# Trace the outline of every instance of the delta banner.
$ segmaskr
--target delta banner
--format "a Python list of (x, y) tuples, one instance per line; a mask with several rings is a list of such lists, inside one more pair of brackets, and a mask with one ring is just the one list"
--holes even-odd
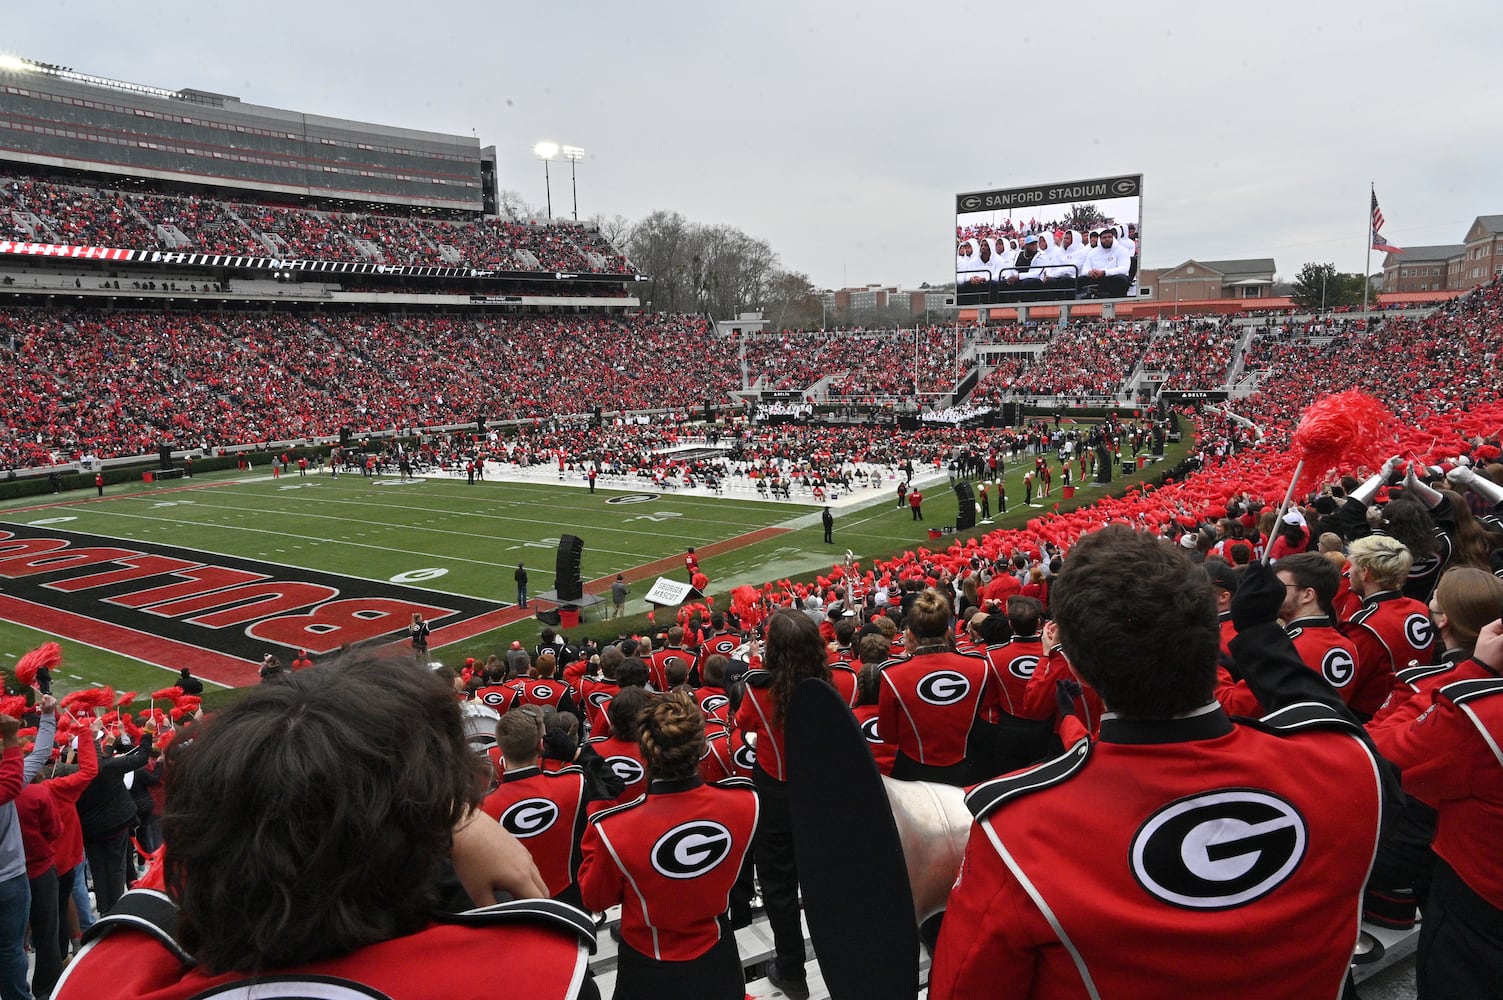
[[(0, 240), (0, 255), (115, 261), (137, 264), (204, 267), (327, 274), (378, 274), (410, 277), (465, 278), (523, 278), (537, 280), (551, 277), (549, 272), (512, 271), (455, 266), (409, 265), (402, 266), (362, 262), (210, 254), (184, 251), (143, 250), (4, 240)], [(550, 272), (555, 281), (646, 281), (646, 276), (592, 273)]]
[(0, 619), (175, 670), (187, 666), (208, 679), (232, 685), (256, 682), (258, 662), (269, 652), (286, 662), (294, 650), (305, 649), (315, 656), (334, 652), (344, 646), (404, 637), (413, 613), (421, 613), (433, 627), (432, 644), (463, 639), (498, 626), (509, 605), (445, 593), (168, 546), (62, 531), (51, 525), (28, 526), (0, 522)]

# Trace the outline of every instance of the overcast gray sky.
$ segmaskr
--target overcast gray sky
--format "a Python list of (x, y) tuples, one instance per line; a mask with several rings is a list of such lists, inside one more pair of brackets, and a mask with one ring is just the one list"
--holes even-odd
[[(540, 138), (585, 147), (578, 178), (580, 216), (676, 210), (692, 220), (730, 224), (769, 241), (789, 269), (806, 272), (817, 285), (943, 282), (953, 261), (954, 193), (1135, 172), (1144, 173), (1144, 266), (1169, 266), (1189, 258), (1274, 257), (1283, 278), (1311, 259), (1361, 271), (1369, 182), (1376, 183), (1389, 241), (1401, 246), (1459, 242), (1475, 215), (1503, 212), (1500, 42), (1503, 4), (1495, 0), (1413, 2), (1068, 2), (922, 5), (894, 2), (625, 3), (355, 2), (123, 4), (116, 0), (32, 0), (8, 10), (0, 52), (67, 65), (84, 72), (169, 88), (194, 87), (300, 111), (477, 136), (498, 148), (502, 184), (543, 205), (543, 165), (529, 151)], [(568, 164), (553, 166), (554, 214), (569, 212)]]

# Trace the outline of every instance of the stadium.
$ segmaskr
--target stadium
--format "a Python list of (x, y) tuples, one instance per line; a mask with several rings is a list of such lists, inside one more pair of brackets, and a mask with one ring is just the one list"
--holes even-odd
[[(555, 663), (588, 730), (603, 732), (578, 690), (594, 656), (628, 638), (666, 691), (663, 655), (734, 633), (733, 661), (762, 663), (755, 637), (790, 608), (817, 623), (836, 663), (861, 663), (845, 620), (902, 619), (927, 590), (946, 594), (950, 644), (985, 657), (989, 642), (966, 632), (974, 614), (1004, 620), (1009, 595), (1047, 601), (1075, 546), (1121, 524), (1209, 565), (1248, 567), (1281, 542), (1312, 553), (1329, 533), (1341, 551), (1355, 529), (1337, 522), (1337, 502), (1427, 502), (1429, 533), (1444, 537), (1423, 601), (1449, 565), (1503, 576), (1503, 385), (1495, 363), (1503, 308), (1503, 216), (1479, 216), (1456, 257), (1485, 261), (1468, 281), (1459, 267), (1445, 294), (1393, 282), (1362, 311), (1303, 307), (1231, 267), (1166, 310), (1166, 289), (1194, 270), (1139, 267), (1142, 182), (1055, 185), (1049, 191), (1108, 191), (1122, 203), (1092, 219), (1063, 202), (1012, 213), (1029, 188), (957, 195), (957, 285), (943, 323), (781, 326), (762, 314), (655, 308), (655, 275), (597, 223), (508, 212), (495, 147), (454, 135), (253, 105), (231, 95), (130, 83), (9, 56), (0, 65), (0, 345), (7, 369), (0, 439), (0, 617), (11, 709), (35, 738), (41, 695), (22, 653), (55, 642), (50, 687), (70, 712), (55, 737), (66, 745), (97, 715), (108, 737), (162, 737), (308, 667), (368, 653), (430, 664), (478, 706), (493, 663), (529, 649)], [(783, 968), (765, 883), (754, 915), (732, 935), (749, 996), (839, 996), (840, 960), (811, 961), (806, 985)], [(1356, 982), (1405, 961), (1417, 946), (1412, 916), (1363, 923)], [(606, 907), (589, 964), (602, 996), (635, 959), (629, 916)], [(1316, 457), (1301, 419), (1355, 390), (1372, 414)], [(1101, 727), (1078, 683), (1079, 719), (1045, 691), (1047, 730)], [(1086, 233), (1122, 258), (1120, 291), (1085, 252)], [(500, 713), (472, 713), (493, 749)], [(143, 822), (133, 846), (143, 854), (162, 843)], [(820, 950), (820, 916), (795, 928)], [(723, 717), (726, 746), (744, 737)], [(185, 695), (179, 672), (207, 688)], [(929, 984), (930, 951), (914, 972)]]

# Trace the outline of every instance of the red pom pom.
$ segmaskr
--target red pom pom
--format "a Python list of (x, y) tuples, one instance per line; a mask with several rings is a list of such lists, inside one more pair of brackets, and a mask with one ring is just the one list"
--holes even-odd
[(89, 688), (69, 693), (61, 699), (62, 707), (75, 712), (92, 712), (95, 708), (113, 707), (115, 700), (115, 693), (112, 688), (107, 686), (98, 688)]
[(1380, 402), (1359, 390), (1354, 389), (1322, 397), (1308, 408), (1293, 435), (1293, 444), (1305, 464), (1304, 476), (1319, 478), (1336, 467), (1375, 466), (1381, 463), (1385, 452), (1392, 452), (1393, 418)]
[(14, 674), (18, 683), (24, 686), (35, 686), (37, 671), (44, 667), (51, 671), (61, 662), (62, 654), (60, 646), (57, 642), (47, 642), (24, 655), (17, 663)]
[(28, 710), (27, 700), (24, 695), (15, 695), (0, 699), (0, 714), (6, 715), (18, 720)]
[(174, 702), (183, 695), (183, 690), (177, 686), (173, 686), (152, 692), (151, 699), (157, 701), (170, 701)]
[(136, 692), (125, 692), (119, 696), (116, 702), (116, 707), (123, 707), (132, 703), (136, 697)]

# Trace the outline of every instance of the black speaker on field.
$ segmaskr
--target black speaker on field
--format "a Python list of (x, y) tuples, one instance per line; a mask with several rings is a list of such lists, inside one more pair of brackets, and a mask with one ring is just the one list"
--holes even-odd
[(580, 565), (583, 547), (583, 541), (577, 536), (565, 534), (561, 537), (557, 556), (555, 586), (559, 601), (564, 602), (578, 601), (583, 597)]
[(161, 471), (169, 471), (173, 468), (172, 461), (172, 448), (168, 445), (161, 445), (159, 448), (159, 466)]
[(1020, 422), (1020, 404), (1009, 402), (1005, 402), (1002, 407), (1002, 423), (1006, 426), (1017, 426)]
[(349, 449), (351, 438), (351, 430), (347, 425), (340, 428), (339, 440), (341, 449)]
[(952, 488), (957, 498), (958, 506), (956, 522), (956, 530), (965, 530), (975, 527), (976, 521), (977, 506), (973, 489), (969, 481), (961, 480), (952, 484)]

